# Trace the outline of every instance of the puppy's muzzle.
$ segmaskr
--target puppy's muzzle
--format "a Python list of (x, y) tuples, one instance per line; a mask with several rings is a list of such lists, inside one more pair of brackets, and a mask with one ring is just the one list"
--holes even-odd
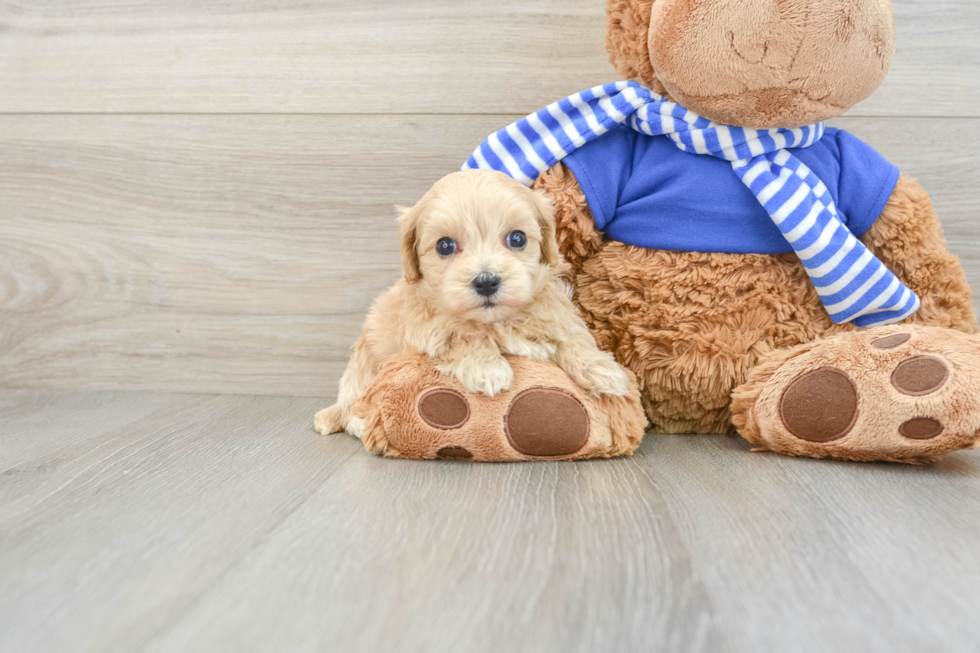
[(474, 278), (471, 283), (476, 293), (482, 297), (489, 298), (496, 294), (500, 287), (502, 280), (500, 276), (489, 272), (483, 272)]

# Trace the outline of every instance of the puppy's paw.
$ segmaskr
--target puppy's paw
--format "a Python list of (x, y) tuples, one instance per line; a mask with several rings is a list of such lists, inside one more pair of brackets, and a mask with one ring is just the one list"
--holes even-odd
[(513, 378), (513, 371), (508, 362), (502, 356), (494, 359), (465, 359), (451, 369), (442, 371), (447, 371), (460, 381), (469, 392), (480, 393), (492, 397), (510, 388)]
[(625, 371), (611, 358), (602, 357), (580, 367), (577, 375), (572, 375), (574, 380), (584, 389), (597, 396), (605, 395), (620, 396), (625, 396), (629, 394), (629, 378)]
[(314, 419), (314, 425), (317, 432), (321, 435), (328, 435), (340, 432), (344, 430), (342, 419), (342, 412), (338, 404), (317, 412)]
[(355, 417), (350, 420), (345, 430), (350, 434), (362, 440), (366, 426), (365, 419)]
[(557, 346), (548, 342), (541, 343), (529, 341), (525, 339), (519, 339), (515, 338), (510, 340), (506, 343), (505, 352), (514, 355), (535, 360), (546, 361), (552, 359), (556, 352)]

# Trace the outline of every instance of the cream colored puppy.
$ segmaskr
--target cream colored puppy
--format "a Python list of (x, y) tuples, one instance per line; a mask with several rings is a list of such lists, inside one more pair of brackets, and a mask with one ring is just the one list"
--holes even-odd
[(553, 212), (549, 199), (500, 173), (474, 170), (454, 173), (437, 182), (415, 207), (403, 210), (400, 220), (404, 277), (379, 297), (371, 309), (340, 385), (337, 404), (316, 414), (315, 426), (322, 435), (345, 430), (361, 438), (363, 422), (352, 415), (352, 406), (389, 358), (413, 348), (437, 360), (441, 371), (454, 376), (469, 390), (492, 396), (510, 387), (513, 373), (503, 353), (555, 362), (579, 385), (594, 394), (627, 395), (629, 379), (610, 353), (599, 350), (582, 319), (577, 315), (565, 284), (558, 277), (559, 258)]

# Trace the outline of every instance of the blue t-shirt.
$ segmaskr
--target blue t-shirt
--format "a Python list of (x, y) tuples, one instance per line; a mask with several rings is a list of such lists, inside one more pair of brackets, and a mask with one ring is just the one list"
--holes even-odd
[[(683, 152), (665, 136), (648, 136), (623, 125), (576, 150), (564, 159), (580, 184), (599, 229), (614, 240), (639, 247), (683, 251), (774, 254), (793, 251), (761, 204), (734, 172), (729, 162), (710, 156)], [(846, 226), (857, 236), (866, 232), (881, 213), (897, 183), (900, 171), (868, 145), (845, 131), (828, 127), (822, 139), (810, 147), (790, 150), (825, 183)]]

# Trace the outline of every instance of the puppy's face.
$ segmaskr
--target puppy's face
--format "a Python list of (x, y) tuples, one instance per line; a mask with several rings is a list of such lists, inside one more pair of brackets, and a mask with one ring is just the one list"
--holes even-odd
[(441, 313), (454, 315), (460, 319), (488, 323), (506, 320), (519, 312), (553, 276), (558, 260), (553, 213), (548, 199), (541, 193), (533, 191), (501, 173), (484, 171), (465, 171), (450, 175), (437, 183), (415, 207), (404, 212), (401, 221), (402, 248), (405, 277), (409, 283), (417, 283), (429, 302)]

